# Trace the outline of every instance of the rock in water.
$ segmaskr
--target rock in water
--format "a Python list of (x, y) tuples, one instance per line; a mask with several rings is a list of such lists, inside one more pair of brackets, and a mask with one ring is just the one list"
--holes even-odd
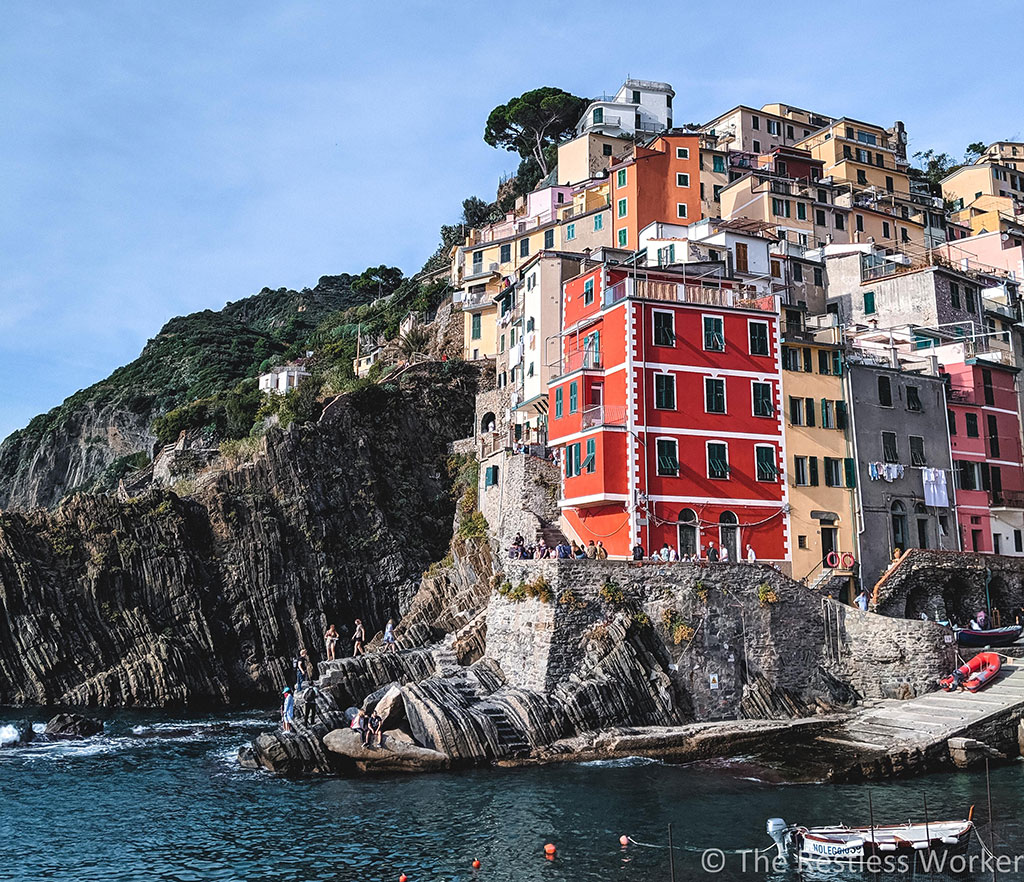
[(434, 771), (448, 768), (450, 761), (444, 753), (421, 747), (404, 738), (395, 738), (386, 734), (381, 748), (369, 748), (363, 745), (360, 734), (351, 729), (336, 729), (324, 736), (323, 742), (327, 749), (352, 762), (357, 770), (362, 773), (385, 772), (413, 772)]
[(103, 733), (103, 722), (73, 713), (60, 713), (49, 720), (44, 733), (47, 738), (54, 739), (76, 739), (89, 737)]

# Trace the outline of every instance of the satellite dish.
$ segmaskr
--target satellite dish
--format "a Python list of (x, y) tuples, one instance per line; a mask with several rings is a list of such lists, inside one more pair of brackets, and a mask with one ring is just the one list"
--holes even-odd
[(1001, 234), (1001, 241), (1005, 241), (1004, 242), (1009, 240), (1009, 235), (1005, 232)]

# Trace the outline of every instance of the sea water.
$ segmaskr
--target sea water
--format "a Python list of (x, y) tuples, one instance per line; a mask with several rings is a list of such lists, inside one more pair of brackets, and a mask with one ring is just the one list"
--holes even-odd
[[(986, 789), (984, 773), (954, 773), (868, 785), (784, 784), (744, 758), (679, 766), (639, 759), (514, 769), (493, 769), (368, 779), (286, 779), (237, 767), (236, 749), (269, 726), (268, 715), (253, 712), (214, 717), (116, 713), (107, 716), (105, 734), (80, 741), (0, 747), (0, 878), (7, 880), (137, 880), (170, 882), (376, 880), (475, 882), (510, 880), (661, 882), (669, 879), (668, 827), (671, 823), (676, 880), (798, 880), (809, 876), (767, 865), (774, 852), (764, 830), (769, 816), (807, 825), (869, 822), (868, 793), (877, 823), (922, 818), (925, 796), (932, 819), (962, 818), (975, 803), (977, 820), (985, 822)], [(1024, 851), (1024, 766), (1012, 765), (991, 772), (998, 852), (1011, 856)], [(25, 710), (0, 715), (0, 742), (13, 740), (15, 720), (26, 717)], [(823, 877), (842, 880), (872, 877), (833, 871)], [(544, 856), (546, 843), (557, 846), (553, 861)], [(1000, 879), (1024, 879), (1024, 871), (999, 875)], [(991, 879), (988, 871), (956, 878)]]

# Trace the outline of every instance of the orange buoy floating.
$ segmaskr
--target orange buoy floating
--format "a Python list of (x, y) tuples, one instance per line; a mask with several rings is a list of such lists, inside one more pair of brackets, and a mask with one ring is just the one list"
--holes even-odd
[(399, 882), (408, 882), (408, 878), (406, 874), (402, 873), (399, 877)]
[(554, 844), (549, 843), (544, 846), (544, 851), (546, 855), (554, 855), (557, 849)]
[(623, 834), (619, 839), (620, 844), (625, 848), (629, 843), (629, 838), (627, 835)]
[(481, 863), (478, 859), (474, 859), (472, 862), (472, 867), (475, 869), (479, 869), (481, 865)]

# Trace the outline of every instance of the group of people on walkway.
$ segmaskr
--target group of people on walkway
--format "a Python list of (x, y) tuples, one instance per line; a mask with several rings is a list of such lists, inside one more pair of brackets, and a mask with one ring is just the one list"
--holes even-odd
[[(699, 549), (692, 553), (682, 552), (665, 542), (659, 550), (653, 551), (648, 558), (643, 545), (639, 543), (632, 548), (632, 560), (637, 564), (641, 564), (646, 561), (662, 563), (669, 562), (695, 562), (728, 563), (732, 560), (729, 548), (725, 545), (719, 546), (713, 541), (709, 541), (704, 550), (705, 554), (701, 556)], [(745, 562), (750, 563), (758, 563), (756, 553), (751, 545), (747, 544), (745, 550)]]
[(586, 546), (564, 539), (556, 545), (548, 546), (542, 537), (535, 545), (527, 545), (521, 534), (517, 534), (509, 551), (509, 558), (514, 560), (531, 559), (590, 559), (603, 560), (608, 558), (608, 553), (602, 541), (591, 540)]
[[(361, 620), (357, 618), (354, 621), (351, 640), (353, 657), (366, 654), (367, 635), (365, 627)], [(337, 644), (342, 637), (335, 625), (331, 623), (324, 635), (326, 658), (329, 662), (337, 659)], [(394, 632), (395, 626), (394, 620), (389, 617), (383, 633), (381, 648), (381, 652), (392, 652), (397, 651), (397, 640)]]

